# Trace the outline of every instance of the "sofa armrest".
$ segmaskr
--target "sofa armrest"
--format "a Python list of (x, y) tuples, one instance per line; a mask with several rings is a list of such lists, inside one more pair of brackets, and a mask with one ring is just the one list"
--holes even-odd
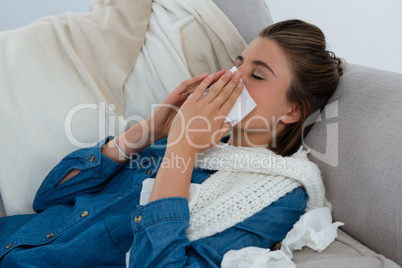
[(402, 74), (393, 73), (356, 65), (350, 64), (341, 80), (340, 84), (321, 115), (321, 119), (312, 129), (305, 141), (306, 146), (310, 148), (312, 160), (317, 163), (322, 171), (328, 199), (333, 205), (333, 220), (345, 222), (343, 230), (356, 239), (373, 250), (386, 256), (401, 265), (402, 261), (402, 158), (402, 141), (401, 137), (402, 129)]

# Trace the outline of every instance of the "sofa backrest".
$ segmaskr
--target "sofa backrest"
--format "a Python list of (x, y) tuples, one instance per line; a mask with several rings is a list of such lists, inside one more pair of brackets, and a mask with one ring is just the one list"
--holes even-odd
[(345, 73), (337, 90), (322, 113), (320, 120), (312, 129), (305, 141), (306, 146), (311, 148), (311, 157), (320, 167), (322, 171), (328, 199), (333, 204), (333, 214), (334, 220), (344, 222), (343, 230), (370, 248), (402, 265), (402, 113), (402, 74), (393, 73), (350, 64)]
[(234, 25), (242, 36), (246, 43), (250, 43), (258, 34), (262, 29), (272, 24), (273, 22), (270, 12), (264, 0), (254, 0), (251, 2), (248, 0), (213, 0), (217, 6), (221, 9)]

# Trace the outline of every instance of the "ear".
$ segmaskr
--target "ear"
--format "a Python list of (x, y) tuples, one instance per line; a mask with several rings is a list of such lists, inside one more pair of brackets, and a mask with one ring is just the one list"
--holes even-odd
[(285, 115), (282, 117), (281, 121), (282, 123), (287, 124), (295, 123), (299, 121), (301, 116), (301, 112), (300, 108), (296, 105), (292, 105)]

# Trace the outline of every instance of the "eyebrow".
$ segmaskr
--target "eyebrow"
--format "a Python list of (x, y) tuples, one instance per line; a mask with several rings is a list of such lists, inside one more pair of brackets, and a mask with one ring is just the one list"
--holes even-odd
[[(257, 60), (253, 61), (252, 60), (252, 64), (263, 67), (267, 69), (276, 77), (276, 74), (275, 73), (269, 65), (264, 62)], [(244, 60), (243, 56), (239, 55), (239, 57), (238, 55), (235, 61), (239, 60), (240, 61), (244, 62)]]

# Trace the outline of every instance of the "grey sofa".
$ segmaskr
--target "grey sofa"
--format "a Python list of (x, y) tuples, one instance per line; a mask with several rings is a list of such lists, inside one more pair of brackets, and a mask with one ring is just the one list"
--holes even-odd
[[(306, 147), (310, 148), (312, 160), (318, 164), (322, 171), (328, 199), (332, 204), (334, 221), (340, 221), (346, 224), (338, 231), (339, 237), (322, 254), (306, 248), (295, 253), (293, 259), (297, 267), (343, 267), (400, 267), (402, 263), (402, 112), (402, 75), (355, 65), (349, 64), (338, 88), (305, 141)], [(253, 6), (246, 0), (215, 0), (216, 4), (227, 14), (244, 38), (248, 42), (264, 27), (273, 21), (265, 1), (253, 1)]]
[[(402, 125), (400, 121), (402, 117), (402, 74), (398, 74), (350, 64), (337, 90), (330, 100), (337, 109), (338, 116), (325, 119), (325, 110), (320, 122), (315, 125), (304, 143), (319, 152), (326, 153), (326, 149), (332, 150), (332, 155), (337, 155), (338, 162), (335, 166), (323, 156), (311, 157), (320, 167), (322, 171), (328, 199), (332, 203), (334, 220), (345, 222), (339, 233), (339, 238), (322, 254), (313, 253), (307, 249), (295, 254), (295, 261), (299, 267), (400, 267), (402, 260), (402, 161), (401, 153), (402, 145)], [(336, 148), (330, 148), (328, 139), (329, 135), (338, 140)], [(330, 130), (331, 125), (337, 126), (338, 134), (333, 136)]]

